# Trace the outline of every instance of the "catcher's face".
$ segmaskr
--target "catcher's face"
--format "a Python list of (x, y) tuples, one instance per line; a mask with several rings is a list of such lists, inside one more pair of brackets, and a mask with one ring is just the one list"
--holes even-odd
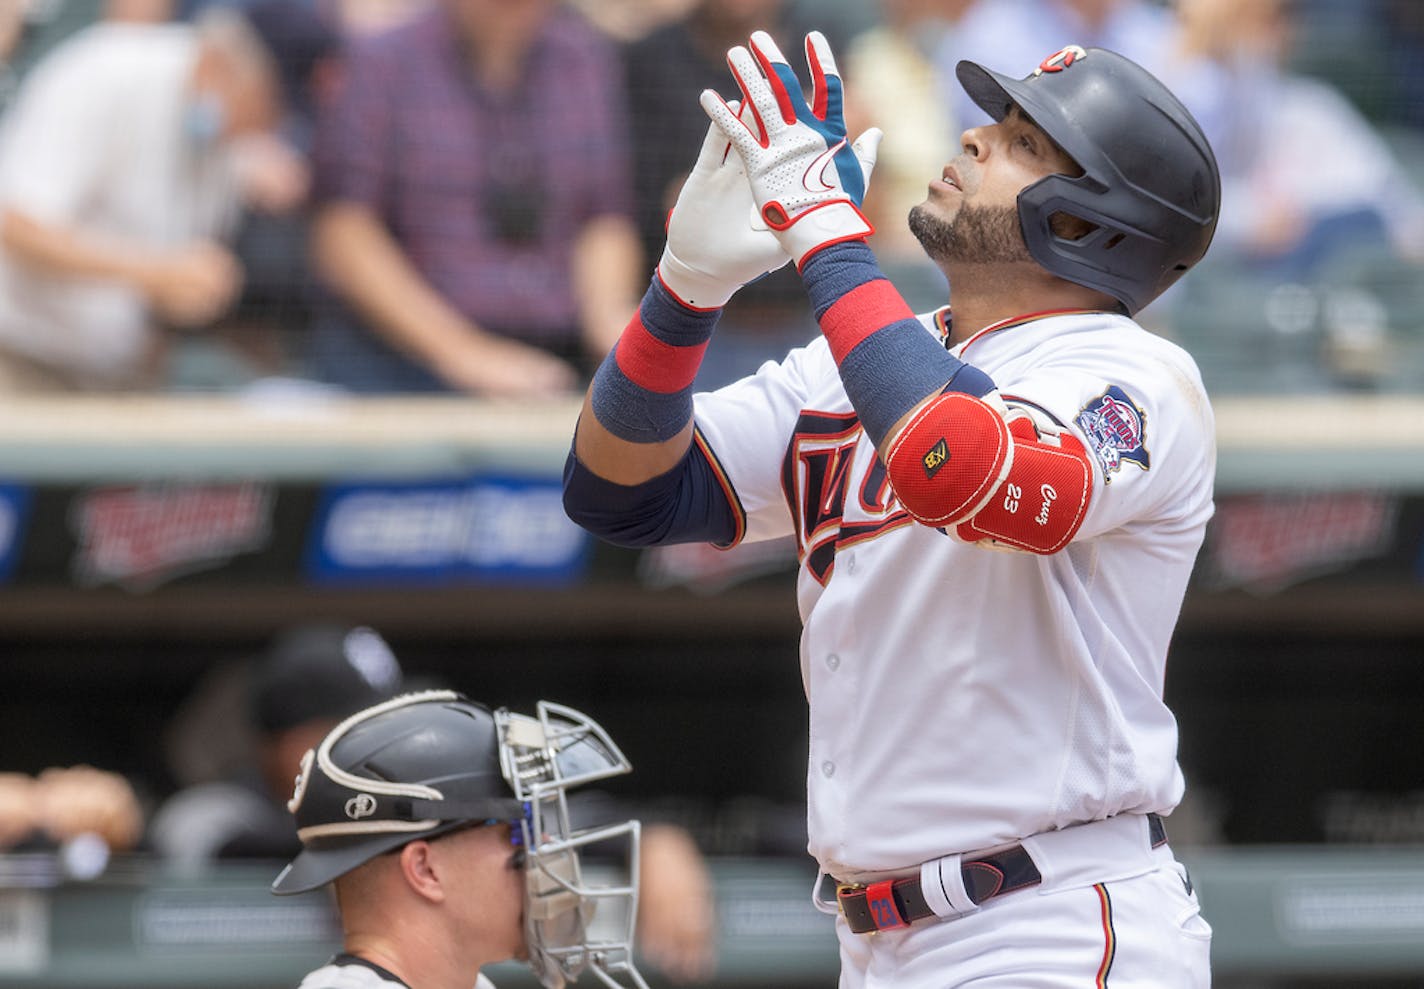
[(501, 823), (462, 830), (432, 842), (455, 879), (448, 887), (451, 892), (449, 906), (460, 929), (487, 946), (492, 957), (502, 959), (525, 958), (527, 954), (523, 913), (525, 879), (523, 870), (513, 863), (509, 824)]

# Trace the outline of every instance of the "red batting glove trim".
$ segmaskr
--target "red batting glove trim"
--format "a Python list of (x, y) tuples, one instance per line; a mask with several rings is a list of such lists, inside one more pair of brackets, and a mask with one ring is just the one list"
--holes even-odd
[(751, 40), (750, 50), (763, 71), (768, 85), (776, 99), (784, 123), (791, 125), (796, 122), (796, 113), (790, 96), (776, 71), (770, 58)]
[(805, 41), (804, 48), (807, 60), (811, 70), (814, 94), (814, 104), (811, 110), (818, 120), (825, 120), (828, 108), (828, 88), (826, 84), (826, 75), (815, 48), (808, 37)]
[(678, 304), (688, 310), (699, 313), (710, 313), (719, 311), (723, 306), (699, 307), (682, 298), (668, 283), (659, 265), (655, 270), (655, 275), (659, 283)]

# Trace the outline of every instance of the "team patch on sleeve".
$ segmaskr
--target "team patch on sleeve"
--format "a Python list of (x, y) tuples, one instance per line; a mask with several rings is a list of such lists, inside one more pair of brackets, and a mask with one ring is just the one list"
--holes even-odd
[(1105, 482), (1111, 482), (1111, 476), (1119, 471), (1124, 463), (1132, 463), (1145, 471), (1150, 469), (1150, 457), (1146, 444), (1146, 413), (1120, 386), (1113, 385), (1082, 408), (1074, 420), (1089, 440), (1089, 446), (1102, 466)]

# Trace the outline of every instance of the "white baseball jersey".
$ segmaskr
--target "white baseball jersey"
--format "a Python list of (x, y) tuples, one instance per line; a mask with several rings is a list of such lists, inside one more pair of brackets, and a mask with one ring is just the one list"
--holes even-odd
[[(1215, 423), (1196, 366), (1183, 350), (1119, 315), (1096, 312), (1048, 315), (996, 324), (951, 351), (993, 377), (1006, 403), (1034, 409), (1077, 434), (1093, 463), (1093, 493), (1081, 527), (1067, 548), (1048, 556), (986, 548), (914, 521), (897, 502), (870, 440), (860, 427), (823, 338), (734, 385), (696, 397), (696, 422), (741, 503), (747, 541), (796, 533), (800, 556), (801, 666), (810, 709), (809, 848), (828, 874), (853, 881), (904, 871), (937, 856), (985, 848), (1053, 829), (1123, 813), (1170, 812), (1183, 794), (1175, 720), (1162, 699), (1166, 651), (1212, 507)], [(1012, 511), (1059, 511), (1050, 496), (1005, 485), (995, 495)], [(942, 336), (934, 316), (921, 321)]]
[[(389, 972), (349, 955), (339, 955), (326, 965), (308, 974), (299, 985), (298, 989), (395, 989), (408, 988), (406, 983)], [(473, 989), (495, 989), (494, 984), (483, 975), (479, 973)]]

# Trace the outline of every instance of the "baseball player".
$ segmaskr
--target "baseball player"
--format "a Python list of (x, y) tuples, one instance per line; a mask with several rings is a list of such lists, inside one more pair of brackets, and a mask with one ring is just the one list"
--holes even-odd
[[(405, 694), (357, 713), (333, 729), (302, 761), (291, 803), (303, 849), (273, 882), (273, 891), (282, 896), (333, 884), (344, 933), (344, 951), (302, 980), (301, 989), (378, 989), (385, 986), (424, 989), (493, 989), (480, 967), (512, 958), (524, 958), (545, 988), (558, 989), (587, 971), (609, 988), (648, 989), (632, 960), (640, 830), (637, 820), (577, 831), (570, 825), (566, 792), (574, 787), (630, 771), (629, 763), (600, 726), (576, 710), (541, 701), (534, 717), (485, 708), (452, 691)], [(579, 851), (592, 843), (625, 847), (631, 875), (626, 883), (594, 881), (583, 873)]]
[[(1212, 506), (1214, 418), (1192, 358), (1131, 318), (1203, 257), (1216, 226), (1220, 178), (1197, 122), (1149, 72), (1112, 51), (1071, 46), (1049, 56), (1021, 81), (961, 61), (958, 81), (995, 122), (969, 130), (909, 222), (950, 283), (953, 307), (916, 317), (879, 271), (858, 204), (874, 164), (878, 132), (848, 142), (834, 57), (820, 35), (807, 36), (812, 99), (764, 32), (727, 54), (743, 95), (740, 106), (702, 95), (713, 127), (669, 220), (665, 249), (640, 308), (589, 389), (564, 479), (569, 514), (604, 539), (630, 545), (701, 540), (724, 546), (793, 533), (798, 541), (802, 676), (810, 707), (808, 844), (821, 869), (815, 900), (837, 914), (843, 987), (1199, 987), (1209, 984), (1209, 936), (1187, 875), (1168, 848), (1163, 820), (1183, 796), (1174, 718), (1161, 698), (1168, 643)], [(790, 258), (800, 271), (823, 335), (728, 388), (692, 397), (689, 386), (722, 304), (740, 285)]]

